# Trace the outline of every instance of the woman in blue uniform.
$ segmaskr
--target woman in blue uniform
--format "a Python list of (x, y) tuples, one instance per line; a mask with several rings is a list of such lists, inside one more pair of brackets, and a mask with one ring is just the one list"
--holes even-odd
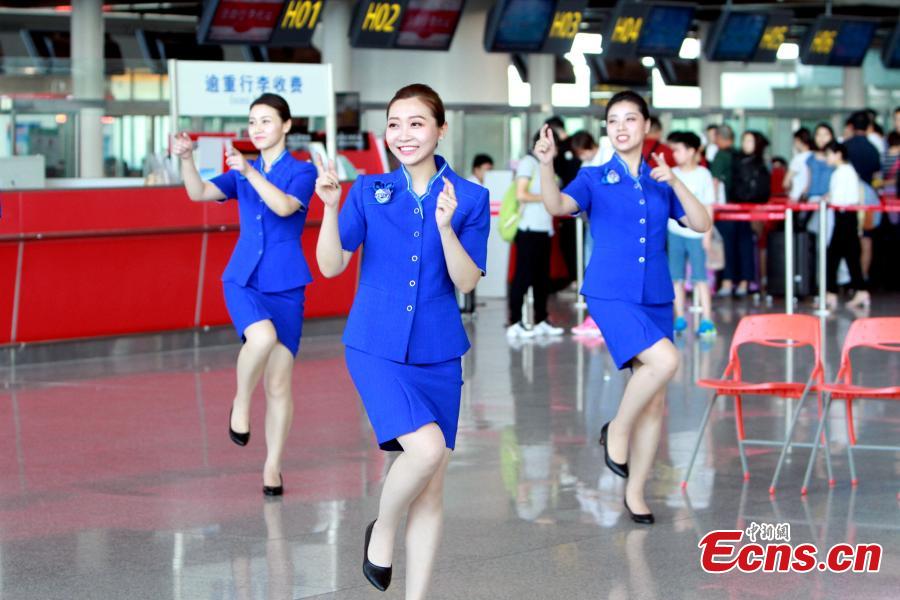
[(263, 374), (267, 405), (265, 425), (267, 456), (263, 471), (263, 493), (273, 497), (283, 493), (282, 458), (293, 415), (291, 380), (293, 363), (298, 351), (302, 329), (305, 286), (313, 280), (299, 244), (316, 178), (315, 166), (295, 160), (285, 149), (285, 137), (292, 127), (288, 102), (274, 94), (262, 94), (250, 107), (248, 130), (253, 144), (261, 152), (257, 161), (249, 162), (237, 151), (229, 149), (226, 161), (230, 170), (208, 182), (201, 180), (193, 161), (191, 140), (183, 133), (176, 136), (172, 151), (181, 158), (185, 188), (193, 201), (223, 201), (235, 197), (239, 204), (240, 236), (222, 278), (226, 305), (238, 335), (244, 342), (237, 361), (237, 389), (230, 414), (229, 433), (233, 442), (244, 447), (250, 440), (250, 404), (252, 394)]
[(662, 156), (654, 156), (658, 166), (651, 170), (640, 154), (650, 126), (648, 104), (636, 93), (627, 91), (616, 94), (606, 108), (607, 129), (616, 153), (604, 166), (582, 168), (575, 179), (561, 193), (553, 176), (554, 138), (546, 127), (534, 150), (541, 163), (542, 196), (549, 213), (559, 216), (585, 212), (588, 216), (595, 245), (582, 290), (591, 314), (601, 330), (611, 354), (620, 370), (629, 366), (633, 371), (614, 419), (602, 427), (600, 443), (604, 445), (606, 465), (618, 475), (627, 479), (625, 506), (634, 522), (650, 524), (655, 520), (644, 499), (644, 487), (650, 473), (661, 431), (666, 387), (679, 366), (679, 354), (673, 343), (673, 290), (665, 250), (669, 217), (698, 232), (707, 232), (712, 225), (707, 210), (672, 172)]
[(461, 356), (470, 348), (453, 288), (470, 293), (485, 271), (490, 215), (487, 189), (459, 177), (435, 151), (447, 128), (442, 100), (431, 88), (417, 83), (400, 89), (388, 105), (385, 142), (402, 167), (388, 174), (362, 176), (354, 183), (342, 208), (338, 209), (341, 192), (333, 165), (319, 167), (316, 192), (326, 205), (317, 248), (319, 269), (327, 278), (336, 276), (345, 270), (356, 248), (364, 244), (359, 285), (343, 337), (348, 368), (361, 397), (381, 448), (403, 452), (393, 463), (384, 483), (377, 519), (369, 525), (365, 535), (364, 576), (381, 591), (390, 584), (395, 535), (402, 518), (407, 515), (406, 541), (407, 559), (406, 598), (410, 600), (425, 598), (441, 533), (443, 482), (451, 451), (455, 446), (462, 383)]

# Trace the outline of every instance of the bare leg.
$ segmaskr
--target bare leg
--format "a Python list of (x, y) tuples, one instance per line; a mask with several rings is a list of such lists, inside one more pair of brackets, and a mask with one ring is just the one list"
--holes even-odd
[(861, 261), (860, 259), (862, 273), (864, 280), (868, 280), (871, 265), (873, 258), (873, 243), (871, 237), (863, 236), (860, 238), (861, 250)]
[(370, 541), (369, 552), (369, 560), (375, 565), (385, 567), (392, 565), (393, 552), (397, 530), (410, 505), (422, 492), (440, 468), (447, 454), (446, 444), (442, 431), (435, 423), (428, 423), (414, 432), (399, 436), (398, 441), (405, 451), (393, 462), (385, 480), (380, 500), (379, 511)]
[(281, 486), (282, 457), (292, 422), (294, 408), (291, 390), (292, 375), (294, 356), (288, 348), (278, 343), (271, 352), (266, 366), (264, 383), (266, 392), (267, 407), (265, 424), (266, 430), (267, 455), (263, 475), (264, 486)]
[[(659, 391), (664, 390), (667, 384), (676, 373), (680, 360), (677, 349), (667, 338), (663, 338), (637, 355), (633, 364), (633, 373), (626, 386), (617, 414), (609, 426), (607, 443), (610, 456), (615, 462), (626, 462), (633, 432), (645, 408), (653, 399)], [(634, 511), (640, 507), (632, 507)]]
[(644, 408), (636, 423), (632, 434), (629, 459), (629, 477), (626, 484), (626, 499), (632, 511), (639, 514), (651, 512), (644, 499), (644, 488), (652, 470), (658, 447), (665, 408), (665, 400), (666, 390), (664, 386)]
[(451, 452), (447, 449), (445, 456), (439, 468), (425, 488), (409, 507), (406, 531), (406, 553), (407, 559), (406, 600), (418, 600), (426, 597), (443, 528), (443, 489), (446, 471)]
[(705, 282), (695, 282), (695, 293), (699, 294), (700, 303), (702, 311), (702, 318), (712, 320), (711, 307), (711, 295), (709, 285)]
[(674, 281), (674, 290), (675, 296), (674, 303), (675, 317), (683, 317), (685, 313), (685, 287), (684, 280)]
[(238, 357), (236, 372), (237, 376), (237, 388), (232, 411), (231, 428), (238, 433), (245, 433), (249, 431), (251, 398), (263, 372), (265, 366), (271, 352), (277, 343), (277, 335), (271, 321), (265, 320), (251, 324), (244, 331), (245, 340)]

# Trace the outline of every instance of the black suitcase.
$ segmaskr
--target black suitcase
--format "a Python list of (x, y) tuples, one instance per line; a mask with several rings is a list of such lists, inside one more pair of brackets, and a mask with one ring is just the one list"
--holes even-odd
[[(817, 258), (816, 235), (808, 232), (794, 233), (794, 294), (798, 297), (814, 296), (817, 292)], [(784, 231), (771, 231), (768, 236), (768, 241), (766, 262), (767, 266), (767, 293), (774, 296), (783, 296), (785, 292), (785, 265), (784, 252), (785, 235)]]
[(457, 299), (460, 312), (464, 314), (474, 314), (476, 309), (475, 291), (464, 294), (457, 290)]

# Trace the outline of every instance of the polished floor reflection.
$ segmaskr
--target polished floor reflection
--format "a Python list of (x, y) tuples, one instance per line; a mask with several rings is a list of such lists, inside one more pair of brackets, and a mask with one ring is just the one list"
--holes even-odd
[[(749, 458), (751, 480), (743, 481), (736, 444), (733, 407), (729, 398), (717, 403), (686, 493), (679, 487), (709, 395), (692, 384), (697, 377), (719, 377), (726, 361), (731, 332), (742, 315), (768, 310), (749, 301), (727, 301), (717, 305), (718, 338), (702, 341), (689, 334), (678, 341), (685, 362), (670, 390), (667, 419), (649, 499), (658, 521), (653, 527), (633, 525), (624, 513), (622, 482), (603, 466), (598, 429), (615, 411), (624, 383), (602, 342), (565, 339), (510, 344), (504, 336), (502, 303), (490, 300), (468, 324), (475, 346), (463, 361), (466, 374), (458, 446), (448, 473), (445, 535), (431, 597), (437, 599), (897, 598), (900, 582), (900, 452), (860, 452), (857, 456), (860, 484), (852, 489), (846, 457), (846, 411), (836, 404), (831, 419), (831, 451), (838, 485), (829, 490), (820, 459), (807, 500), (798, 494), (809, 450), (797, 448), (790, 454), (776, 498), (769, 498), (768, 485), (779, 453), (777, 448), (752, 448)], [(295, 374), (296, 415), (284, 476), (286, 493), (282, 500), (265, 501), (261, 493), (263, 398), (254, 404), (253, 425), (259, 432), (246, 449), (233, 445), (226, 436), (236, 348), (231, 346), (0, 369), (0, 597), (14, 599), (191, 599), (402, 598), (403, 551), (396, 554), (395, 584), (387, 594), (378, 594), (360, 576), (363, 526), (374, 516), (381, 481), (391, 458), (378, 450), (344, 365), (337, 321), (328, 333), (305, 338)], [(698, 541), (713, 529), (743, 529), (754, 523), (791, 524), (791, 543), (813, 542), (823, 551), (837, 542), (882, 544), (884, 561), (878, 574), (706, 574), (700, 567)], [(900, 404), (868, 401), (853, 412), (861, 444), (900, 444)], [(742, 355), (747, 379), (805, 378), (811, 353), (750, 350)], [(785, 433), (789, 403), (775, 399), (746, 400), (745, 415), (749, 436), (777, 439)], [(865, 384), (900, 383), (900, 355), (861, 350), (856, 357)], [(826, 321), (827, 378), (835, 377), (842, 339), (855, 315), (843, 309)], [(872, 315), (900, 314), (900, 297), (876, 297)], [(815, 428), (815, 404), (811, 402), (794, 439), (807, 442)], [(580, 316), (559, 299), (554, 311), (557, 323), (572, 326)]]

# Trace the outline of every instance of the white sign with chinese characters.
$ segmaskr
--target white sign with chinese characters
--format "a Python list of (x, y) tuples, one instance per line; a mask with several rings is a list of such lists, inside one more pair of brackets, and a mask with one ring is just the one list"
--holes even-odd
[(180, 116), (246, 116), (253, 100), (267, 92), (281, 95), (288, 103), (293, 116), (328, 117), (332, 115), (334, 98), (330, 65), (278, 63), (253, 63), (214, 61), (192, 61), (170, 60), (169, 73), (173, 112)]

